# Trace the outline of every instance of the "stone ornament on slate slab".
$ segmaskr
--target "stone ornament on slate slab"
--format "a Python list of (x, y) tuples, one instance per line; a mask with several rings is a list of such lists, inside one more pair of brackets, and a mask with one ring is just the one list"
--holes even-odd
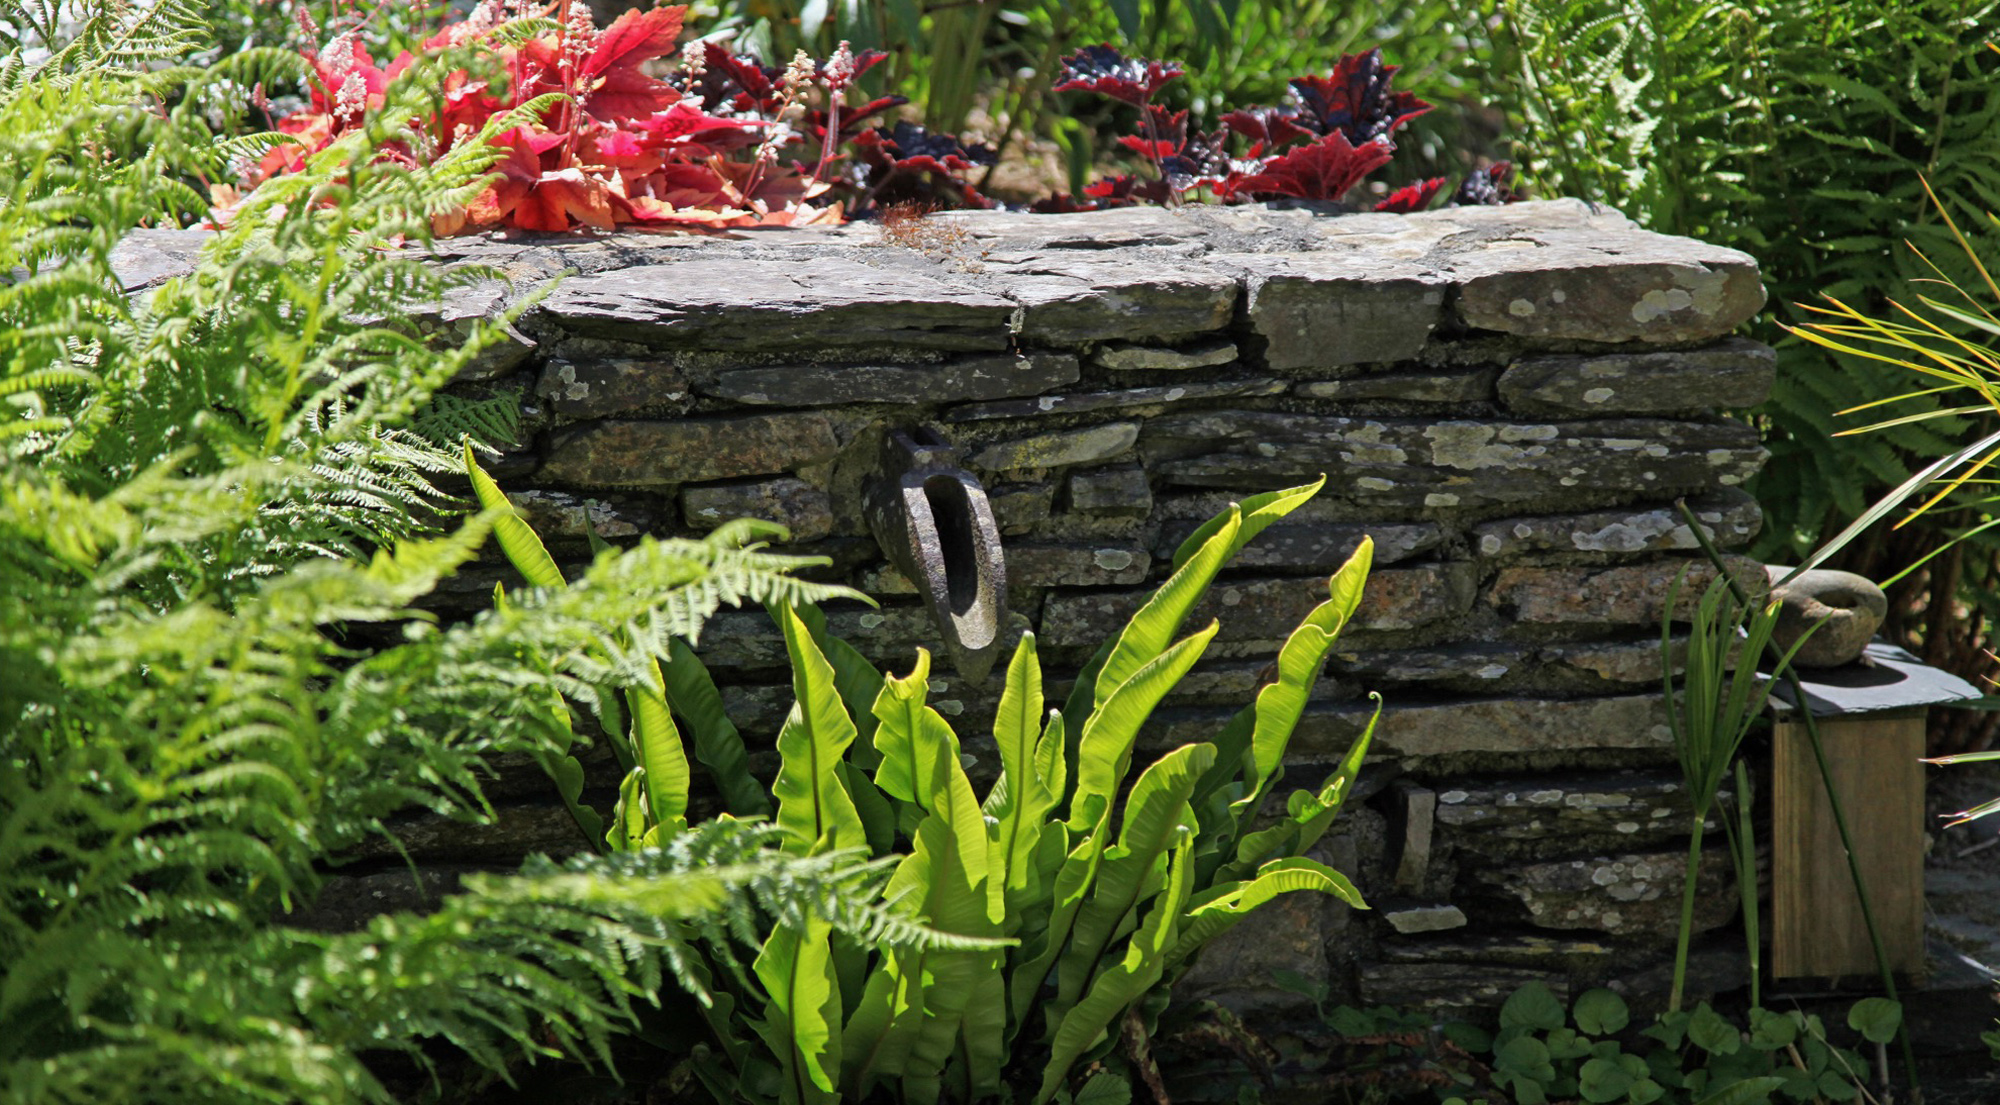
[(1853, 573), (1829, 569), (1815, 569), (1802, 572), (1780, 566), (1767, 566), (1772, 598), (1781, 604), (1774, 639), (1787, 648), (1810, 632), (1792, 662), (1803, 668), (1833, 668), (1858, 660), (1886, 616), (1888, 603), (1883, 591), (1872, 581)]

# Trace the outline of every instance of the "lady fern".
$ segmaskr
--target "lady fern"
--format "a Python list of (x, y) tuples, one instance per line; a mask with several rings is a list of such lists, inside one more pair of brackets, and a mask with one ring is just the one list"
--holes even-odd
[[(458, 458), (411, 426), (494, 331), (440, 352), (404, 318), (474, 273), (448, 273), (396, 240), (423, 241), (430, 213), (479, 185), (491, 159), (475, 144), (414, 171), (382, 169), (373, 150), (423, 139), (399, 121), (427, 115), (426, 73), (413, 73), (366, 128), (242, 205), (189, 274), (129, 296), (113, 265), (113, 247), (137, 225), (169, 223), (203, 205), (195, 187), (243, 144), (210, 147), (213, 92), (277, 58), (241, 58), (209, 71), (153, 69), (197, 32), (185, 7), (103, 8), (104, 26), (55, 42), (52, 13), (0, 1), (0, 23), (47, 32), (38, 61), (13, 39), (0, 75), (0, 405), (0, 962), (0, 1102), (384, 1100), (363, 1053), (446, 1041), (494, 1069), (546, 1054), (606, 1057), (612, 1027), (673, 978), (699, 993), (707, 968), (683, 951), (692, 933), (749, 930), (753, 911), (897, 946), (937, 938), (878, 907), (883, 868), (840, 855), (793, 861), (769, 855), (764, 831), (724, 823), (639, 855), (532, 864), (518, 876), (476, 880), (432, 915), (382, 917), (357, 934), (307, 933), (284, 920), (315, 895), (324, 862), (411, 805), (470, 821), (490, 814), (480, 786), (495, 753), (560, 751), (572, 737), (529, 703), (626, 681), (642, 656), (662, 658), (722, 602), (816, 599), (829, 593), (786, 574), (795, 562), (729, 543), (651, 542), (603, 555), (571, 590), (527, 593), (470, 624), (441, 626), (413, 605), (477, 552), (494, 516), (481, 513), (441, 535), (426, 521), (451, 504), (431, 481)], [(355, 638), (396, 642), (369, 653), (341, 644)]]

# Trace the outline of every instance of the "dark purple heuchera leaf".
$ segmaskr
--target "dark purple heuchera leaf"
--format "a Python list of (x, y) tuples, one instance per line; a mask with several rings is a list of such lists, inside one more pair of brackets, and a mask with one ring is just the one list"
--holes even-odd
[(932, 133), (922, 126), (899, 120), (891, 129), (878, 127), (872, 132), (880, 148), (888, 154), (897, 168), (914, 168), (940, 172), (963, 171), (974, 167), (994, 164), (997, 155), (995, 151), (981, 144), (968, 145), (952, 135)]
[(1232, 166), (1226, 151), (1227, 130), (1205, 133), (1189, 131), (1187, 111), (1172, 111), (1149, 103), (1144, 109), (1151, 128), (1138, 135), (1121, 137), (1119, 143), (1154, 162), (1174, 191), (1183, 192), (1205, 185), (1214, 185), (1230, 173)]
[(891, 128), (877, 128), (863, 132), (853, 139), (855, 154), (863, 169), (862, 182), (867, 192), (859, 207), (864, 209), (871, 203), (883, 206), (912, 203), (929, 210), (950, 207), (989, 208), (993, 202), (955, 174), (995, 163), (996, 152), (980, 144), (967, 145), (952, 136), (930, 133), (924, 127), (900, 121)]
[(1374, 206), (1374, 211), (1392, 213), (1414, 213), (1427, 209), (1446, 181), (1444, 177), (1436, 177), (1405, 186), (1395, 191)]
[(670, 81), (683, 92), (701, 97), (707, 110), (714, 113), (730, 111), (740, 115), (768, 114), (776, 110), (780, 101), (777, 82), (784, 71), (762, 65), (756, 56), (732, 54), (718, 42), (710, 41), (704, 44), (704, 71), (699, 79), (689, 83), (683, 74), (678, 74)]
[[(854, 139), (866, 129), (869, 121), (884, 112), (908, 103), (908, 98), (897, 94), (877, 98), (862, 104), (843, 107), (839, 115), (839, 131), (836, 144), (844, 144)], [(816, 142), (823, 141), (829, 113), (823, 108), (816, 108), (805, 115), (802, 128)]]
[(1052, 90), (1059, 92), (1081, 90), (1097, 92), (1136, 106), (1144, 106), (1159, 89), (1172, 80), (1182, 76), (1184, 71), (1179, 63), (1125, 57), (1108, 43), (1084, 48), (1062, 60), (1062, 79)]
[(1390, 84), (1399, 67), (1382, 64), (1379, 48), (1342, 57), (1329, 77), (1309, 76), (1294, 79), (1290, 83), (1302, 107), (1295, 121), (1321, 136), (1342, 132), (1356, 146), (1377, 139), (1385, 139), (1409, 120), (1433, 108), (1410, 93), (1391, 91)]
[(1338, 201), (1367, 174), (1391, 161), (1394, 148), (1385, 138), (1354, 145), (1338, 130), (1305, 146), (1296, 147), (1268, 161), (1258, 173), (1229, 180), (1218, 191), (1227, 193), (1224, 198), (1245, 197), (1252, 199), (1284, 197), (1322, 201)]
[(1486, 205), (1500, 205), (1522, 201), (1526, 196), (1508, 185), (1507, 181), (1512, 171), (1511, 162), (1501, 161), (1470, 173), (1453, 195), (1451, 204), (1461, 206)]
[(1314, 132), (1299, 124), (1297, 120), (1300, 113), (1296, 107), (1254, 107), (1232, 111), (1222, 117), (1222, 123), (1233, 133), (1243, 135), (1254, 142), (1251, 156), (1258, 156), (1267, 149), (1281, 146), (1298, 139), (1314, 137)]
[(1184, 192), (1203, 186), (1218, 188), (1230, 175), (1241, 171), (1236, 163), (1231, 162), (1226, 150), (1228, 131), (1219, 130), (1214, 132), (1190, 134), (1175, 154), (1161, 160), (1160, 166), (1175, 189)]

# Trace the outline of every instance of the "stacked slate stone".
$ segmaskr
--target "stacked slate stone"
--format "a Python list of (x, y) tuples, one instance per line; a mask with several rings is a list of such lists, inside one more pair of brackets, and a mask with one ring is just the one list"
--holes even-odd
[[(445, 321), (491, 313), (571, 269), (461, 385), (468, 394), (523, 393), (530, 418), (523, 444), (496, 471), (539, 529), (580, 561), (587, 535), (698, 534), (740, 515), (784, 522), (794, 551), (827, 557), (822, 576), (858, 585), (882, 603), (829, 610), (830, 627), (884, 667), (906, 672), (918, 646), (942, 650), (914, 586), (885, 562), (860, 507), (885, 432), (924, 425), (943, 433), (987, 492), (1004, 537), (1012, 634), (1033, 627), (1055, 692), (1160, 581), (1181, 538), (1233, 499), (1327, 475), (1324, 492), (1247, 548), (1195, 616), (1222, 620), (1216, 644), (1142, 738), (1155, 750), (1209, 736), (1252, 695), (1275, 651), (1364, 533), (1374, 536), (1376, 572), (1291, 748), (1290, 783), (1316, 785), (1384, 697), (1373, 767), (1326, 856), (1355, 875), (1378, 908), (1368, 914), (1294, 897), (1211, 953), (1189, 990), (1256, 1007), (1296, 1000), (1269, 981), (1278, 967), (1327, 977), (1337, 998), (1459, 1006), (1497, 1002), (1528, 978), (1568, 989), (1610, 980), (1643, 991), (1670, 955), (1688, 824), (1660, 696), (1659, 631), (1670, 588), (1684, 571), (1683, 612), (1710, 577), (1672, 501), (1685, 495), (1722, 547), (1743, 547), (1761, 516), (1740, 486), (1766, 459), (1752, 428), (1715, 412), (1759, 403), (1772, 382), (1772, 351), (1731, 334), (1764, 303), (1751, 257), (1656, 233), (1571, 201), (1393, 216), (1243, 207), (1031, 217), (989, 212), (932, 217), (934, 232), (890, 238), (874, 226), (714, 237), (453, 243), (466, 261), (495, 265), (516, 280), (456, 298)], [(790, 704), (782, 642), (764, 613), (719, 616), (700, 639), (738, 725), (765, 748)], [(980, 757), (997, 689), (970, 685), (940, 663), (931, 697)], [(568, 830), (558, 810), (536, 799), (511, 814), (494, 847)], [(1735, 893), (1720, 861), (1705, 873), (1701, 926), (1727, 924)], [(501, 565), (458, 581), (467, 608), (483, 605)], [(1738, 557), (1743, 581), (1761, 587), (1763, 570)]]

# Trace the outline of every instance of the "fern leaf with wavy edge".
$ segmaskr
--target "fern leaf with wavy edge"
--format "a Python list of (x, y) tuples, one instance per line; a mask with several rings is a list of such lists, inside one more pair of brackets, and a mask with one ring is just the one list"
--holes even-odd
[[(609, 1025), (669, 970), (695, 987), (704, 975), (680, 947), (655, 871), (598, 866), (501, 901), (454, 899), (435, 917), (382, 919), (364, 934), (331, 938), (270, 925), (273, 913), (312, 894), (319, 858), (381, 830), (384, 817), (413, 805), (465, 820), (489, 816), (480, 780), (494, 752), (564, 750), (572, 737), (534, 704), (592, 678), (639, 669), (723, 600), (825, 595), (774, 577), (790, 564), (754, 551), (649, 545), (593, 568), (594, 597), (517, 603), (468, 625), (439, 629), (405, 605), (466, 557), (489, 518), (431, 543), (413, 514), (441, 500), (430, 483), (454, 458), (403, 428), (492, 334), (439, 353), (397, 319), (467, 275), (439, 275), (418, 252), (372, 248), (396, 233), (423, 240), (423, 213), (480, 177), (478, 156), (393, 172), (376, 169), (365, 141), (310, 167), (286, 206), (257, 200), (215, 236), (196, 271), (129, 299), (111, 270), (109, 251), (127, 229), (190, 201), (185, 188), (163, 201), (159, 179), (257, 146), (215, 142), (195, 116), (216, 101), (196, 87), (163, 119), (131, 102), (138, 94), (187, 88), (189, 73), (120, 73), (153, 48), (125, 27), (123, 39), (86, 36), (51, 69), (8, 63), (0, 80), (0, 126), (15, 156), (0, 177), (0, 269), (25, 271), (0, 282), (0, 381), (33, 414), (0, 444), (0, 573), (11, 601), (0, 621), (0, 715), (13, 719), (0, 740), (0, 1078), (14, 1095), (43, 1100), (370, 1100), (382, 1093), (354, 1052), (441, 1036), (497, 1068), (524, 1052), (602, 1053)], [(843, 855), (772, 865), (747, 855), (730, 912), (679, 923), (720, 933), (748, 929), (753, 914), (815, 918), (863, 942), (957, 946), (875, 903), (885, 871)], [(402, 643), (358, 657), (331, 642), (324, 627), (401, 627)], [(590, 643), (621, 635), (638, 642), (608, 667), (574, 660)], [(635, 908), (570, 901), (580, 890), (629, 892)], [(104, 160), (104, 134), (137, 134), (130, 158)], [(523, 643), (565, 658), (543, 671), (521, 662)], [(392, 91), (387, 116), (414, 110), (408, 85)], [(212, 75), (299, 63), (239, 59)], [(382, 550), (367, 564), (308, 561)], [(626, 590), (671, 596), (651, 610)]]

